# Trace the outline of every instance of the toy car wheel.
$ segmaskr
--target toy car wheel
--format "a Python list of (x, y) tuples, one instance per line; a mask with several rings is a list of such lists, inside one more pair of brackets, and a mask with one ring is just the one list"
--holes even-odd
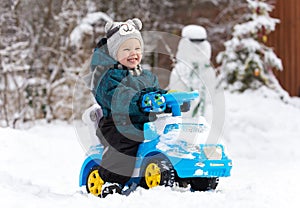
[(152, 188), (156, 186), (162, 185), (163, 186), (171, 186), (172, 188), (174, 181), (175, 183), (175, 171), (172, 165), (167, 159), (159, 157), (160, 156), (155, 156), (145, 161), (141, 180), (140, 185), (145, 188), (147, 189)]
[(102, 184), (103, 186), (104, 182), (100, 176), (98, 171), (98, 167), (95, 167), (91, 169), (87, 177), (86, 184), (86, 188), (87, 192), (100, 197), (102, 189)]
[(190, 181), (191, 189), (195, 191), (202, 191), (215, 190), (218, 184), (219, 180), (219, 178), (215, 178), (215, 177), (213, 178), (192, 178)]

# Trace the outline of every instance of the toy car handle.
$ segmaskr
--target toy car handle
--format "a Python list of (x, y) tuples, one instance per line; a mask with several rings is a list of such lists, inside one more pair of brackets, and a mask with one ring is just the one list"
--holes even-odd
[(181, 114), (180, 106), (184, 103), (195, 99), (200, 96), (198, 91), (193, 91), (191, 92), (174, 92), (165, 94), (161, 94), (157, 92), (151, 92), (144, 95), (142, 101), (142, 107), (145, 113), (146, 112), (155, 112), (157, 113), (164, 112), (167, 107), (171, 108), (173, 117), (174, 116), (180, 116)]
[(181, 111), (180, 106), (184, 103), (189, 102), (199, 97), (199, 92), (197, 91), (194, 91), (190, 92), (176, 92), (168, 93), (163, 95), (165, 98), (167, 107), (171, 108), (172, 112), (172, 116), (179, 116), (181, 115)]

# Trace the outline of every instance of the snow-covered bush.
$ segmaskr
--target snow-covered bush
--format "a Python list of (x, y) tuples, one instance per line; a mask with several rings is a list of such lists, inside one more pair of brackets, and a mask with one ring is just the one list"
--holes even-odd
[(271, 5), (262, 0), (247, 0), (249, 9), (253, 13), (248, 15), (248, 19), (243, 23), (235, 25), (233, 29), (232, 39), (224, 43), (225, 49), (217, 55), (217, 61), (220, 65), (219, 70), (220, 73), (218, 78), (223, 86), (231, 91), (238, 91), (242, 92), (248, 89), (257, 89), (262, 86), (266, 86), (273, 89), (280, 88), (272, 71), (274, 69), (279, 70), (283, 70), (282, 64), (281, 60), (277, 57), (272, 48), (266, 46), (267, 39), (267, 35), (271, 32), (275, 30), (275, 25), (280, 22), (278, 19), (270, 17), (269, 14), (273, 8)]

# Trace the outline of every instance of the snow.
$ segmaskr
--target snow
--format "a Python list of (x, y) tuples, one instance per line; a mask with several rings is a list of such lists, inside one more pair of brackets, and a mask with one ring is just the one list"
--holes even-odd
[[(183, 113), (183, 117), (191, 117), (193, 113), (198, 116), (205, 116), (206, 118), (210, 117), (208, 111), (205, 110), (210, 107), (206, 104), (210, 102), (210, 98), (209, 94), (213, 93), (213, 89), (211, 80), (215, 80), (215, 73), (210, 61), (212, 52), (211, 45), (207, 39), (207, 33), (205, 28), (199, 25), (186, 25), (182, 30), (181, 35), (182, 37), (179, 42), (177, 48), (176, 59), (176, 63), (170, 74), (169, 81), (168, 89), (173, 90), (183, 91), (198, 90), (201, 96), (193, 102), (192, 102), (190, 107), (191, 111)], [(203, 41), (191, 41), (191, 39), (197, 39)]]
[(71, 44), (76, 46), (80, 45), (82, 38), (83, 35), (86, 34), (93, 34), (93, 25), (101, 20), (104, 20), (105, 22), (109, 22), (113, 20), (106, 14), (102, 12), (93, 12), (95, 13), (90, 13), (84, 18), (83, 18), (78, 26), (74, 28), (70, 35), (70, 40)]
[(215, 191), (205, 192), (191, 192), (187, 189), (175, 187), (173, 188), (157, 187), (150, 190), (139, 188), (129, 196), (112, 195), (102, 199), (86, 194), (85, 188), (78, 187), (78, 177), (81, 165), (85, 157), (84, 151), (79, 142), (74, 125), (58, 121), (48, 124), (43, 121), (38, 122), (36, 126), (28, 130), (16, 130), (5, 128), (0, 128), (0, 206), (5, 208), (16, 207), (30, 208), (39, 207), (47, 208), (60, 207), (71, 208), (94, 207), (128, 207), (135, 208), (170, 207), (175, 208), (192, 207), (252, 208), (277, 207), (298, 207), (300, 201), (298, 196), (300, 183), (297, 176), (300, 171), (299, 151), (300, 139), (300, 98), (291, 98), (291, 104), (287, 104), (278, 99), (271, 97), (267, 98), (260, 92), (247, 91), (243, 94), (235, 94), (225, 93), (226, 103), (226, 122), (224, 129), (223, 142), (233, 162), (232, 176), (228, 178), (220, 178), (220, 183)]
[(264, 11), (269, 12), (271, 12), (273, 10), (273, 6), (270, 5), (262, 1), (248, 0), (247, 1), (248, 5), (249, 3), (249, 8), (251, 9), (255, 9), (259, 7), (260, 8)]
[(249, 9), (253, 10), (251, 11), (257, 11), (258, 8), (260, 10), (259, 15), (255, 12), (251, 15), (251, 21), (245, 22), (247, 23), (238, 24), (234, 27), (234, 31), (233, 35), (236, 36), (241, 37), (244, 35), (250, 34), (254, 34), (258, 33), (261, 28), (264, 27), (268, 32), (276, 30), (275, 29), (276, 24), (280, 22), (280, 20), (279, 19), (270, 17), (269, 14), (273, 9), (274, 8), (270, 5), (264, 2), (259, 1), (247, 0)]
[(266, 50), (264, 54), (264, 59), (266, 60), (263, 60), (271, 66), (272, 66), (276, 67), (278, 70), (282, 71), (283, 69), (283, 67), (281, 59), (278, 58), (275, 53), (271, 50)]
[(186, 26), (182, 29), (181, 36), (185, 38), (194, 39), (206, 39), (207, 37), (207, 33), (204, 27), (197, 25), (188, 25)]
[(242, 37), (243, 35), (252, 34), (250, 33), (255, 34), (259, 32), (263, 25), (267, 30), (271, 31), (274, 31), (275, 29), (276, 24), (280, 22), (279, 20), (274, 18), (263, 16), (254, 16), (253, 14), (253, 20), (245, 23), (239, 24), (234, 27), (234, 31), (233, 35), (236, 36)]

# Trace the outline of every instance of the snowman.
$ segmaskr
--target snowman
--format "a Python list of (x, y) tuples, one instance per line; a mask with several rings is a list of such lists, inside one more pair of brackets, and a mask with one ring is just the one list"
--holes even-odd
[(210, 99), (211, 101), (210, 95), (213, 88), (213, 82), (211, 82), (215, 75), (210, 63), (211, 55), (211, 46), (207, 39), (207, 33), (204, 27), (197, 25), (188, 25), (183, 28), (181, 33), (182, 37), (178, 44), (178, 48), (176, 56), (176, 63), (171, 73), (168, 87), (170, 90), (183, 91), (191, 91), (198, 90), (200, 95), (199, 99), (192, 102), (190, 111), (183, 113), (183, 116), (188, 117), (194, 117), (203, 116), (210, 120), (209, 117), (211, 117), (210, 112), (208, 112), (209, 105)]

